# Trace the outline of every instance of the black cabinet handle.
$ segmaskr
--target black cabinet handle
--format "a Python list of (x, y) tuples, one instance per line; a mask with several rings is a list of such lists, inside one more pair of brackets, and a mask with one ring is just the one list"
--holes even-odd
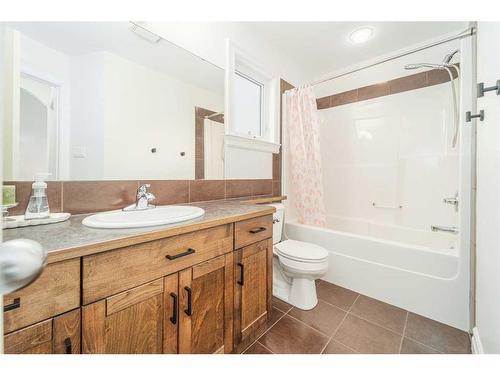
[(237, 263), (237, 264), (240, 268), (241, 269), (240, 272), (240, 279), (237, 283), (242, 286), (244, 285), (244, 264), (240, 263)]
[(178, 304), (178, 297), (175, 293), (171, 292), (170, 295), (173, 299), (173, 304), (172, 315), (170, 318), (170, 322), (171, 320), (172, 324), (177, 324), (177, 320)]
[(21, 305), (21, 303), (20, 298), (15, 298), (11, 304), (7, 305), (4, 306), (4, 312), (10, 311), (20, 307)]
[(184, 310), (184, 311), (187, 316), (191, 316), (192, 314), (192, 292), (191, 288), (187, 287), (184, 287), (185, 291), (187, 292), (188, 300), (188, 304), (187, 309)]
[(268, 228), (262, 227), (257, 227), (259, 228), (254, 228), (249, 230), (250, 233), (254, 234), (262, 232), (266, 230)]
[(69, 337), (67, 337), (64, 341), (65, 348), (66, 352), (66, 354), (72, 354), (72, 347), (71, 338)]
[(195, 250), (191, 248), (190, 248), (185, 251), (185, 252), (174, 255), (166, 255), (166, 258), (169, 260), (174, 260), (178, 258), (183, 257), (192, 254), (196, 253), (195, 252)]

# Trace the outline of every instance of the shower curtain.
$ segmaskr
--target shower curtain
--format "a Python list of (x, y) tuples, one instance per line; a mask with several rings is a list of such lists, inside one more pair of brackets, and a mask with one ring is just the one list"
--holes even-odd
[(290, 184), (299, 223), (321, 226), (326, 226), (326, 218), (323, 187), (319, 137), (319, 119), (317, 111), (316, 100), (312, 87), (301, 87), (285, 92), (285, 125), (288, 136), (288, 146)]

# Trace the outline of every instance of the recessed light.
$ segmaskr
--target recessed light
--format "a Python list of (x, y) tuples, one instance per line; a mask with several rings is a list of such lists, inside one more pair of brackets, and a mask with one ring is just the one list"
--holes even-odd
[(363, 43), (372, 38), (373, 34), (373, 29), (369, 27), (362, 27), (352, 32), (349, 37), (350, 41), (355, 44)]

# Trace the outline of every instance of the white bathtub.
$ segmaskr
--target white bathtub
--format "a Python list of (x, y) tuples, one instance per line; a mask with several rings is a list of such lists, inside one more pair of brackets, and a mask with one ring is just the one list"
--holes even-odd
[[(330, 251), (329, 270), (323, 279), (327, 281), (444, 323), (464, 330), (468, 330), (468, 298), (461, 269), (461, 263), (455, 235), (429, 232), (427, 238), (428, 244), (442, 244), (443, 248), (433, 249), (425, 245), (425, 235), (418, 239), (419, 244), (408, 243), (412, 237), (406, 242), (395, 241), (391, 238), (402, 238), (403, 233), (397, 233), (399, 228), (377, 228), (376, 234), (388, 236), (391, 240), (379, 238), (373, 236), (356, 234), (344, 231), (292, 223), (286, 223), (286, 234), (288, 238), (317, 244)], [(361, 231), (370, 227), (366, 225), (358, 225), (357, 229)], [(343, 229), (352, 228), (352, 223), (345, 223)]]

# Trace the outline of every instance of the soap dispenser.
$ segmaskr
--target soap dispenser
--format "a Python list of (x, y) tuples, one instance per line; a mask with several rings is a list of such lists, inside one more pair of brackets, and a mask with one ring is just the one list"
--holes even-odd
[(32, 186), (32, 193), (27, 207), (25, 213), (24, 217), (26, 220), (47, 218), (50, 217), (50, 213), (47, 195), (47, 184), (44, 180), (49, 177), (51, 173), (39, 173), (35, 175), (35, 180)]

